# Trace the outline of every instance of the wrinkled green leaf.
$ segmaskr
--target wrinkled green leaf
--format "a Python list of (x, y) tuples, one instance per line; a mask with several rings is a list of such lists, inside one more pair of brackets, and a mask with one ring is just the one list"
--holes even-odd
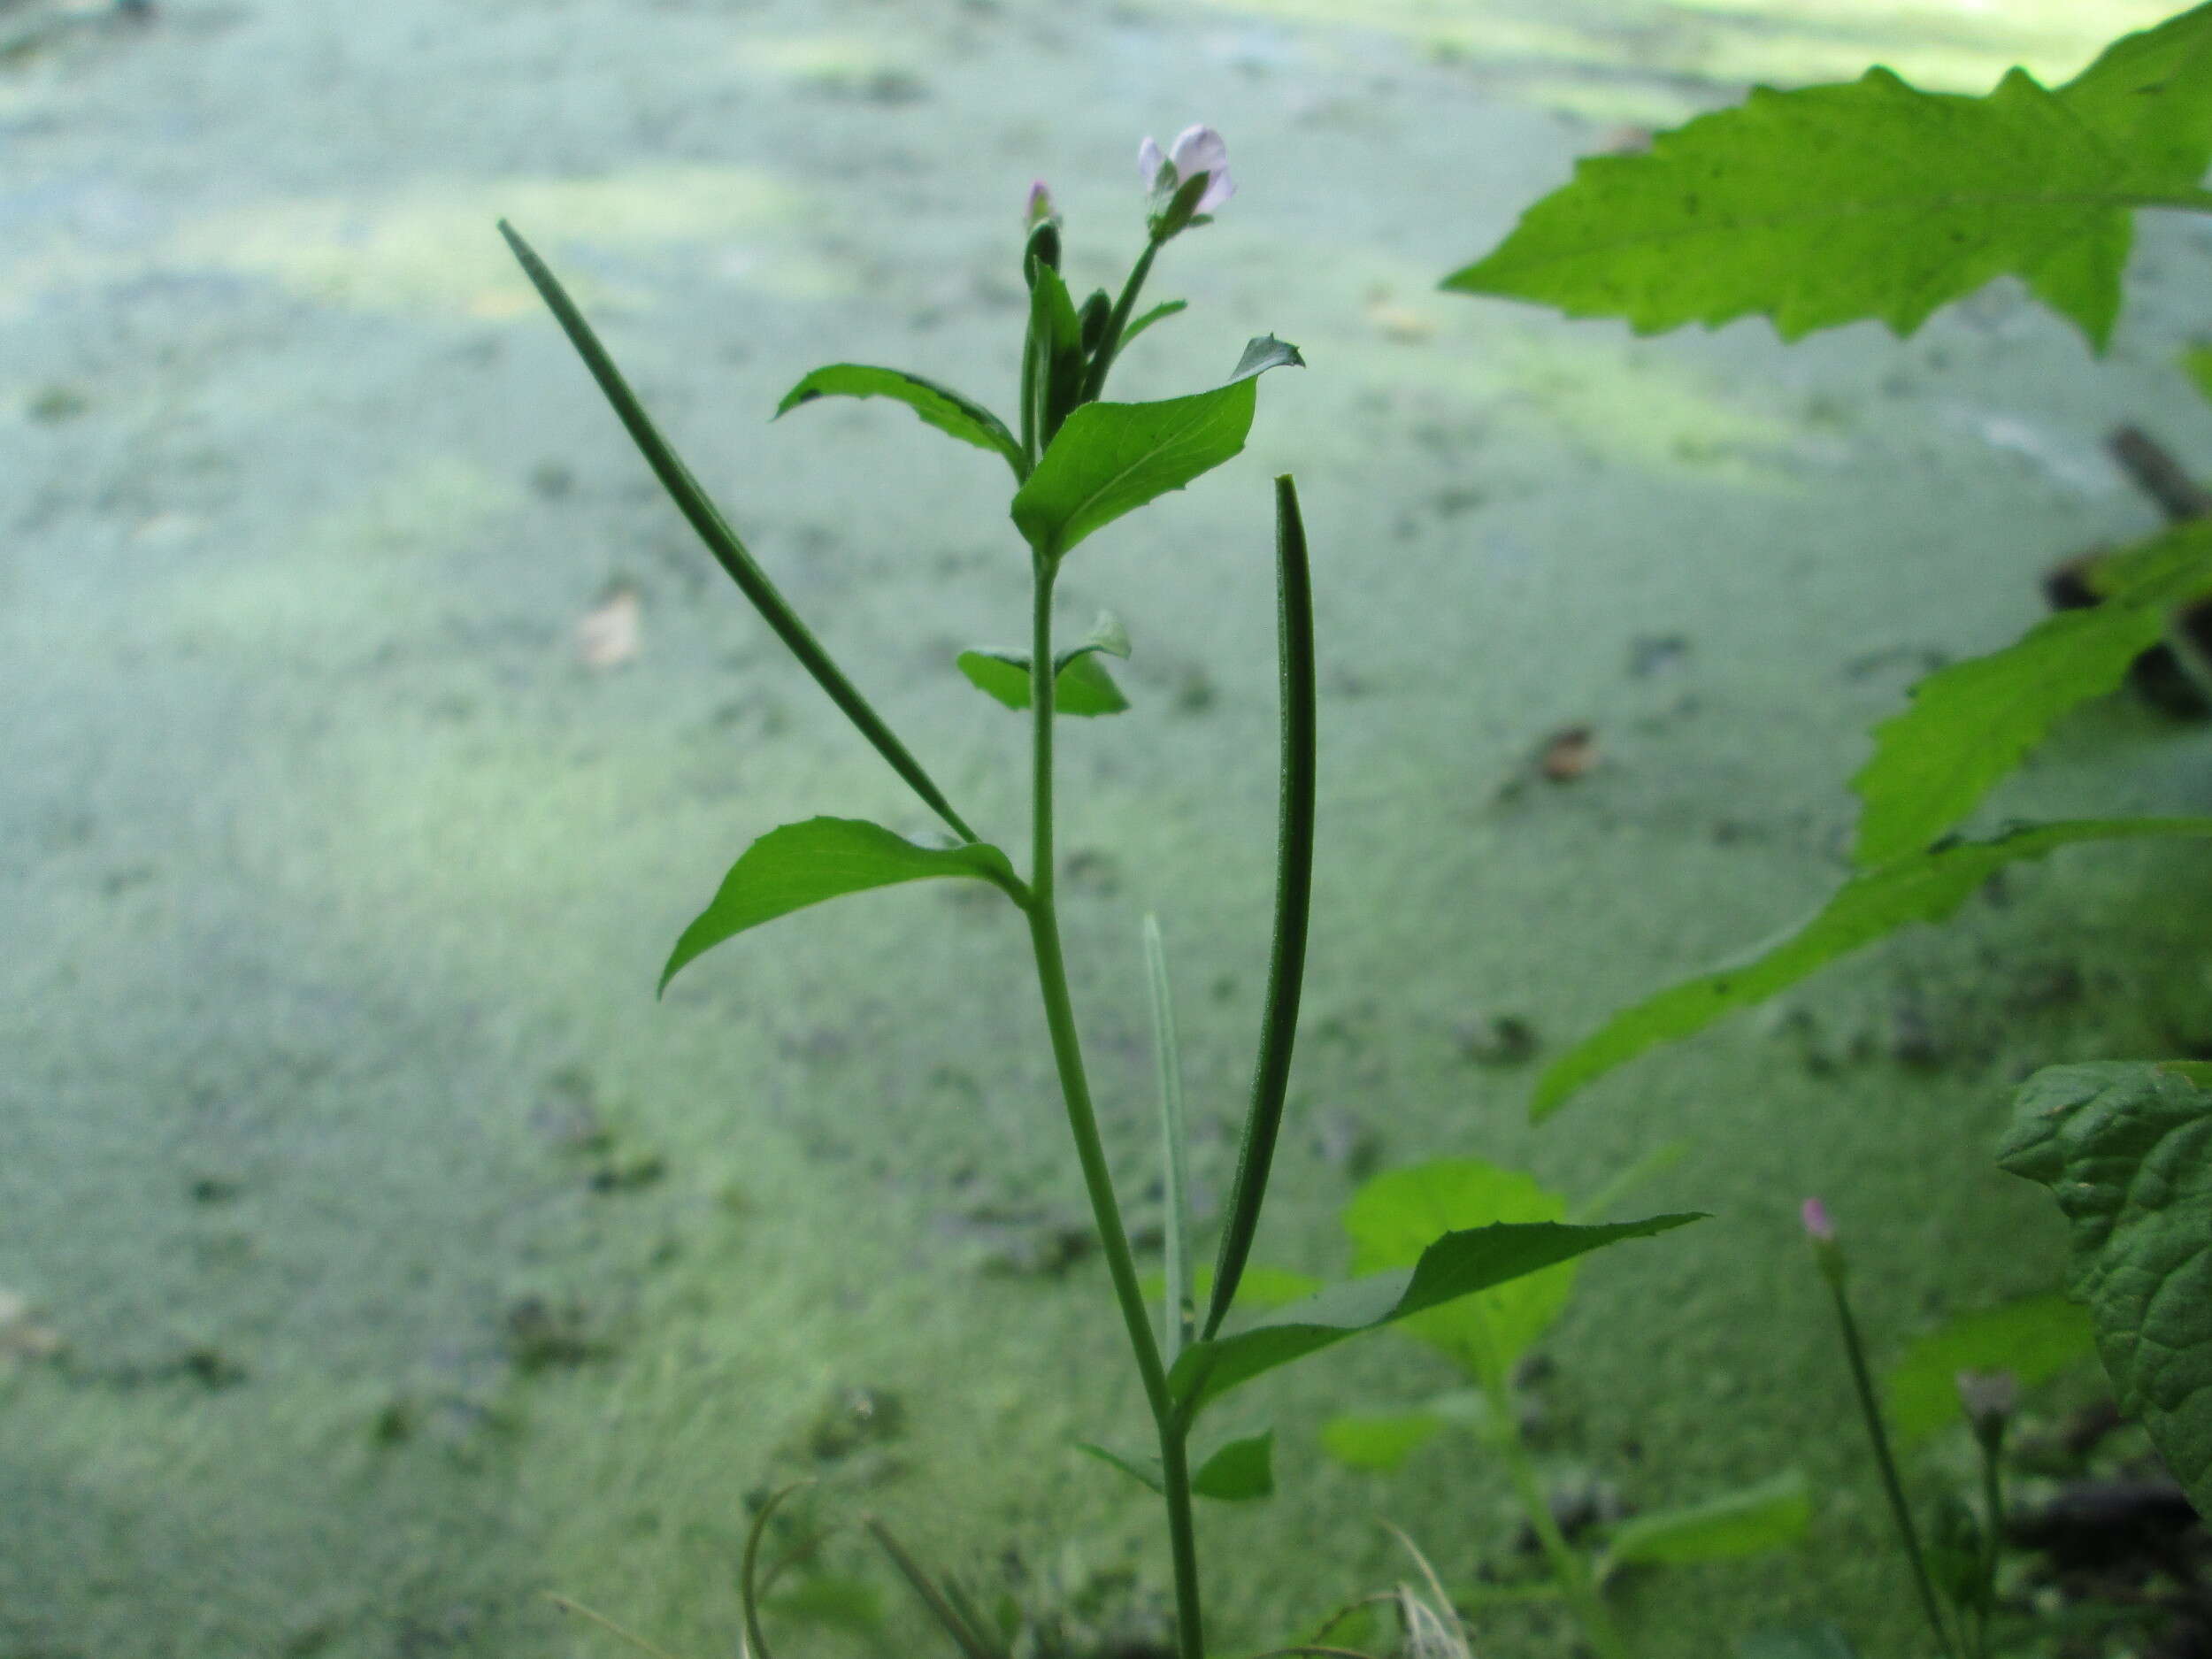
[(1018, 900), (1021, 886), (1003, 852), (986, 843), (973, 842), (941, 848), (923, 847), (866, 821), (819, 817), (779, 828), (758, 839), (733, 865), (710, 904), (684, 930), (661, 977), (661, 990), (691, 960), (739, 933), (828, 898), (890, 885), (940, 877), (965, 877), (987, 880)]
[(2004, 1169), (2049, 1187), (2070, 1224), (2069, 1292), (2090, 1310), (2101, 1356), (2122, 1411), (2139, 1421), (2199, 1511), (2212, 1509), (2212, 1064), (2176, 1062), (2153, 1064), (2118, 1063), (2049, 1067), (2032, 1076), (2016, 1095), (2014, 1120), (1997, 1156)]
[[(1365, 1274), (1415, 1263), (1431, 1242), (1447, 1233), (1502, 1222), (1548, 1222), (1564, 1219), (1567, 1202), (1523, 1173), (1475, 1159), (1441, 1159), (1378, 1175), (1362, 1187), (1343, 1211), (1342, 1223), (1356, 1246), (1354, 1271)], [(1486, 1384), (1503, 1383), (1522, 1356), (1556, 1319), (1571, 1293), (1577, 1263), (1568, 1261), (1404, 1320), (1402, 1330), (1442, 1349)]]
[(1852, 857), (1865, 868), (1918, 853), (1960, 822), (2066, 712), (2116, 687), (2137, 656), (2159, 640), (2173, 606), (2212, 588), (2212, 520), (2178, 526), (2146, 543), (2099, 560), (2093, 575), (2102, 603), (2050, 615), (2008, 648), (1940, 669), (1915, 687), (1909, 707), (1874, 728), (1875, 754), (1852, 782), (1864, 803)]
[(1909, 1444), (1963, 1421), (1955, 1379), (1961, 1371), (2010, 1371), (2024, 1387), (2042, 1382), (2094, 1355), (2094, 1332), (2086, 1311), (2060, 1294), (2021, 1298), (1955, 1317), (1913, 1342), (1886, 1379), (1888, 1417), (1900, 1440)]
[(1694, 1505), (1637, 1517), (1616, 1527), (1608, 1540), (1599, 1567), (1600, 1577), (1631, 1564), (1683, 1565), (1743, 1557), (1787, 1547), (1801, 1540), (1809, 1524), (1812, 1504), (1802, 1472), (1792, 1469), (1757, 1485)]
[[(1108, 672), (1091, 654), (1064, 660), (1055, 677), (1054, 709), (1059, 715), (1096, 717), (1125, 711), (1130, 705)], [(961, 653), (956, 663), (969, 681), (1009, 709), (1025, 710), (1031, 706), (1030, 660), (1026, 653), (996, 650), (972, 650)]]
[(1192, 1477), (1193, 1494), (1224, 1502), (1251, 1502), (1272, 1496), (1274, 1490), (1271, 1460), (1273, 1433), (1271, 1429), (1257, 1435), (1228, 1441), (1209, 1456)]
[[(1537, 300), (1576, 315), (1622, 317), (1643, 333), (1764, 313), (1785, 339), (1871, 317), (1908, 335), (1938, 308), (2004, 274), (2016, 275), (2102, 349), (2115, 319), (2139, 196), (2185, 191), (2196, 180), (2172, 180), (2173, 130), (2189, 125), (2186, 107), (2137, 123), (2127, 86), (2170, 52), (2139, 53), (2123, 42), (2077, 85), (2055, 95), (2016, 68), (1985, 97), (1920, 92), (1881, 67), (1854, 82), (1786, 92), (1758, 88), (1745, 103), (1657, 135), (1648, 154), (1585, 157), (1570, 185), (1532, 206), (1499, 249), (1447, 280), (1446, 288)], [(2162, 161), (2127, 151), (2131, 135), (2153, 142)]]
[(1432, 1244), (1411, 1270), (1398, 1270), (1340, 1285), (1185, 1350), (1170, 1374), (1170, 1389), (1179, 1406), (1193, 1413), (1253, 1378), (1348, 1339), (1617, 1242), (1650, 1236), (1703, 1217), (1678, 1213), (1615, 1225), (1572, 1226), (1553, 1223), (1507, 1224), (1447, 1234)]
[(1858, 1659), (1855, 1651), (1838, 1627), (1824, 1621), (1808, 1625), (1755, 1632), (1739, 1640), (1735, 1648), (1736, 1659)]
[(2200, 5), (2151, 29), (2121, 38), (2057, 96), (2130, 168), (2133, 187), (2148, 191), (2186, 190), (2200, 182), (2212, 161), (2212, 5)]
[(2009, 863), (2041, 856), (2059, 847), (2090, 841), (2212, 837), (2212, 818), (2068, 821), (2019, 827), (1985, 841), (1962, 841), (1854, 876), (1806, 924), (1736, 964), (1677, 984), (1614, 1016), (1607, 1024), (1562, 1055), (1540, 1077), (1532, 1100), (1532, 1118), (1540, 1119), (1593, 1080), (1656, 1045), (1686, 1037), (1808, 977), (1826, 964), (1910, 923), (1947, 919), (1993, 872)]
[(1012, 499), (1011, 516), (1029, 544), (1056, 557), (1115, 518), (1171, 490), (1178, 489), (1240, 452), (1256, 411), (1254, 378), (1269, 367), (1303, 363), (1294, 349), (1267, 336), (1250, 342), (1234, 376), (1222, 387), (1185, 397), (1137, 403), (1089, 403), (1073, 411), (1054, 437), (1035, 470)]
[(836, 364), (816, 369), (800, 380), (777, 406), (777, 416), (829, 395), (862, 398), (885, 396), (906, 404), (926, 424), (964, 442), (997, 452), (1009, 462), (1018, 480), (1023, 476), (1023, 457), (1018, 441), (995, 415), (967, 397), (926, 378), (895, 369), (853, 364)]
[(1386, 1415), (1348, 1414), (1332, 1418), (1322, 1425), (1319, 1437), (1325, 1451), (1334, 1460), (1348, 1467), (1383, 1472), (1397, 1470), (1411, 1454), (1445, 1425), (1443, 1417), (1425, 1411)]

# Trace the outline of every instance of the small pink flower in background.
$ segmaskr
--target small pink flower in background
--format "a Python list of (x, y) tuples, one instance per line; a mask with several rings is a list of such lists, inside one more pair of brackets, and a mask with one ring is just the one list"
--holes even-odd
[(1054, 216), (1054, 206), (1045, 180), (1036, 180), (1030, 188), (1025, 206), (1025, 226), (1032, 228)]
[(1823, 1202), (1817, 1198), (1807, 1198), (1802, 1204), (1801, 1213), (1803, 1228), (1809, 1237), (1818, 1243), (1827, 1244), (1834, 1241), (1835, 1235), (1833, 1225)]
[(1214, 211), (1234, 194), (1235, 185), (1227, 168), (1225, 142), (1218, 133), (1206, 125), (1193, 125), (1179, 134), (1164, 156), (1154, 139), (1147, 135), (1140, 148), (1139, 165), (1148, 187), (1171, 193), (1202, 172), (1209, 175), (1210, 182), (1194, 210), (1200, 216)]

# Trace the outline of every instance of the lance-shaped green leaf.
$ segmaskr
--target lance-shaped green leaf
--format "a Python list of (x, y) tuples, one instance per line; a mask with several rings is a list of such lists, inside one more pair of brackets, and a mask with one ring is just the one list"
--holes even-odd
[(1572, 183), (1532, 207), (1501, 247), (1447, 280), (1446, 288), (1536, 300), (1578, 316), (1624, 317), (1641, 333), (1764, 313), (1786, 340), (1870, 317), (1907, 335), (1937, 309), (2003, 274), (2016, 275), (2102, 349), (2116, 314), (2134, 206), (2194, 204), (2193, 178), (2177, 182), (2131, 157), (2115, 106), (2129, 73), (2118, 66), (2068, 96), (2051, 92), (2016, 68), (1985, 98), (1921, 92), (1880, 67), (1852, 83), (1783, 92), (1759, 88), (1746, 103), (1657, 135), (1647, 155), (1590, 157), (1578, 163)]
[(2043, 1382), (2094, 1354), (2094, 1331), (2085, 1310), (2062, 1295), (2055, 1293), (2018, 1299), (1959, 1316), (1914, 1341), (1888, 1375), (1886, 1387), (1889, 1419), (1900, 1440), (1910, 1444), (1964, 1420), (1955, 1380), (1961, 1371), (2008, 1371), (2024, 1386)]
[(1187, 302), (1179, 299), (1163, 303), (1153, 307), (1130, 323), (1122, 335), (1120, 348), (1124, 349), (1140, 335), (1156, 324), (1187, 309)]
[(2003, 1168), (2048, 1187), (2070, 1222), (2069, 1293), (2087, 1305), (2096, 1329), (2098, 1348), (2122, 1412), (2139, 1420), (2199, 1511), (2212, 1510), (2212, 1064), (2177, 1063), (2062, 1065), (2035, 1073), (2016, 1095), (2014, 1122), (1997, 1156)]
[(941, 848), (922, 847), (869, 821), (818, 817), (775, 829), (754, 842), (732, 867), (713, 900), (681, 934), (660, 979), (662, 991), (680, 970), (710, 949), (741, 932), (822, 901), (856, 892), (921, 879), (959, 876), (988, 881), (1021, 903), (1023, 887), (1002, 851), (987, 843), (972, 842)]
[[(1271, 1496), (1274, 1489), (1271, 1463), (1272, 1429), (1257, 1435), (1230, 1440), (1215, 1451), (1191, 1477), (1192, 1494), (1222, 1502), (1249, 1502)], [(1132, 1458), (1096, 1443), (1076, 1442), (1077, 1449), (1116, 1470), (1158, 1495), (1165, 1491), (1158, 1457)]]
[[(1112, 612), (1103, 612), (1085, 641), (1056, 656), (1055, 710), (1059, 714), (1094, 717), (1123, 712), (1130, 706), (1110, 675), (1096, 657), (1102, 654), (1126, 659), (1132, 648), (1125, 627)], [(1015, 650), (979, 649), (961, 653), (956, 664), (972, 684), (1010, 709), (1025, 710), (1031, 706), (1032, 687), (1029, 654)]]
[(1874, 728), (1875, 754), (1852, 781), (1864, 805), (1852, 856), (1862, 867), (1876, 866), (1920, 851), (1960, 822), (2068, 711), (2116, 687), (2137, 657), (2159, 640), (2173, 606), (2212, 588), (2212, 519), (2180, 525), (2154, 539), (2098, 560), (2093, 574), (2101, 603), (2047, 616), (2012, 646), (1939, 670), (1915, 687), (1909, 707)]
[(1348, 1467), (1380, 1472), (1395, 1471), (1410, 1455), (1444, 1426), (1445, 1419), (1434, 1412), (1417, 1411), (1386, 1414), (1347, 1414), (1327, 1420), (1319, 1431), (1323, 1449), (1334, 1460)]
[(1088, 403), (1070, 413), (1010, 505), (1012, 519), (1032, 547), (1056, 557), (1113, 519), (1187, 483), (1241, 451), (1256, 410), (1254, 379), (1269, 368), (1303, 364), (1295, 348), (1266, 335), (1251, 341), (1232, 380), (1219, 388), (1185, 397), (1136, 403)]
[(1655, 1046), (1692, 1035), (1732, 1012), (1755, 1004), (1808, 977), (1828, 963), (1912, 923), (1943, 921), (1997, 869), (2076, 842), (2116, 840), (2212, 837), (2212, 818), (2067, 821), (2019, 827), (1985, 841), (1961, 841), (1856, 875), (1839, 890), (1809, 922), (1735, 964), (1679, 983), (1616, 1015), (1601, 1029), (1562, 1055), (1540, 1079), (1532, 1101), (1532, 1118), (1541, 1119), (1588, 1083)]
[[(1502, 1223), (1562, 1221), (1568, 1212), (1566, 1200), (1521, 1172), (1469, 1157), (1435, 1160), (1379, 1174), (1364, 1184), (1345, 1208), (1341, 1222), (1356, 1246), (1354, 1271), (1364, 1273), (1415, 1263), (1428, 1242), (1444, 1233)], [(1577, 1263), (1567, 1261), (1406, 1319), (1402, 1330), (1441, 1349), (1486, 1384), (1504, 1384), (1519, 1361), (1558, 1317), (1571, 1294)]]
[(1184, 1352), (1169, 1374), (1170, 1390), (1178, 1409), (1187, 1417), (1255, 1377), (1358, 1335), (1614, 1243), (1654, 1235), (1703, 1217), (1695, 1214), (1673, 1214), (1624, 1224), (1578, 1226), (1554, 1223), (1504, 1224), (1448, 1234), (1429, 1246), (1413, 1269), (1386, 1272), (1333, 1286), (1232, 1332), (1194, 1343)]
[(816, 369), (799, 381), (778, 405), (777, 416), (827, 396), (891, 398), (907, 405), (926, 424), (962, 442), (998, 453), (1006, 459), (1018, 481), (1025, 473), (1020, 443), (998, 418), (976, 402), (926, 378), (895, 369), (852, 364), (836, 364)]
[(1802, 1472), (1792, 1469), (1759, 1484), (1693, 1505), (1636, 1517), (1614, 1528), (1599, 1559), (1596, 1573), (1601, 1580), (1628, 1565), (1685, 1565), (1748, 1556), (1786, 1547), (1801, 1540), (1810, 1520), (1811, 1501)]

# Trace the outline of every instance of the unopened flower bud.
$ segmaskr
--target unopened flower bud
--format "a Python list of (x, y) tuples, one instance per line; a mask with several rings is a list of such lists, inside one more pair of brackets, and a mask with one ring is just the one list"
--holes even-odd
[(1816, 1264), (1832, 1286), (1840, 1291), (1845, 1277), (1845, 1263), (1842, 1253), (1837, 1243), (1834, 1226), (1823, 1201), (1815, 1197), (1804, 1200), (1801, 1208), (1801, 1225), (1813, 1249)]
[(1968, 1370), (1957, 1372), (1955, 1379), (1963, 1410), (1978, 1440), (1993, 1452), (2003, 1438), (2007, 1425), (2017, 1405), (2018, 1386), (2016, 1375), (2007, 1369), (1985, 1371)]
[(1033, 229), (1043, 221), (1055, 218), (1054, 205), (1046, 182), (1038, 179), (1031, 185), (1026, 200), (1025, 217), (1025, 228)]

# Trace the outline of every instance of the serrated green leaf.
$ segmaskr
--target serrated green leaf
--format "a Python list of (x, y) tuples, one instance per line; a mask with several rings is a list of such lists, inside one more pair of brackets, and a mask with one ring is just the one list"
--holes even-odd
[[(1056, 713), (1079, 717), (1097, 717), (1125, 711), (1130, 705), (1108, 672), (1092, 655), (1070, 653), (1063, 657), (1055, 680), (1054, 707)], [(1026, 653), (995, 650), (972, 650), (961, 653), (956, 664), (969, 681), (1009, 709), (1025, 710), (1031, 706), (1030, 660)]]
[(1758, 88), (1746, 102), (1656, 136), (1648, 154), (1585, 157), (1570, 185), (1534, 205), (1498, 250), (1446, 280), (1445, 288), (1536, 300), (1578, 316), (1621, 316), (1643, 333), (1764, 313), (1786, 340), (1871, 317), (1908, 335), (1938, 308), (2004, 274), (2016, 275), (2102, 349), (2116, 313), (2141, 176), (2108, 120), (2122, 68), (2076, 90), (2070, 104), (2016, 68), (1985, 98), (1922, 92), (1878, 67), (1855, 82), (1784, 92)]
[(1555, 1223), (1505, 1224), (1448, 1234), (1432, 1244), (1411, 1270), (1398, 1270), (1335, 1286), (1236, 1330), (1189, 1346), (1170, 1372), (1170, 1389), (1179, 1408), (1192, 1414), (1246, 1381), (1338, 1342), (1614, 1243), (1654, 1235), (1703, 1217), (1678, 1213), (1615, 1225), (1572, 1226)]
[(907, 405), (926, 424), (961, 441), (1000, 454), (1011, 465), (1018, 481), (1024, 474), (1022, 452), (1018, 442), (998, 418), (975, 401), (921, 376), (890, 368), (852, 364), (837, 364), (818, 368), (803, 377), (779, 403), (776, 413), (779, 418), (793, 409), (827, 396), (890, 398)]
[(773, 830), (753, 843), (731, 868), (713, 900), (681, 934), (660, 979), (662, 991), (678, 972), (705, 951), (745, 930), (820, 902), (851, 893), (920, 879), (959, 876), (988, 881), (1020, 902), (1021, 886), (1003, 852), (979, 841), (940, 848), (919, 846), (868, 821), (818, 817)]
[(1348, 1467), (1381, 1472), (1395, 1471), (1413, 1452), (1441, 1429), (1445, 1419), (1431, 1411), (1379, 1415), (1348, 1414), (1332, 1418), (1323, 1425), (1319, 1435), (1324, 1450), (1334, 1460)]
[(1738, 1558), (1785, 1548), (1801, 1540), (1810, 1521), (1811, 1501), (1802, 1472), (1793, 1469), (1755, 1486), (1690, 1506), (1635, 1517), (1615, 1528), (1606, 1544), (1598, 1574), (1601, 1578), (1619, 1567), (1634, 1564), (1683, 1565)]
[(2200, 183), (2212, 160), (2212, 5), (2200, 5), (2151, 29), (2121, 38), (2056, 96), (2129, 166), (2135, 187), (2147, 191), (2185, 190)]
[(1271, 1496), (1274, 1491), (1271, 1461), (1273, 1433), (1271, 1429), (1259, 1434), (1228, 1441), (1210, 1455), (1192, 1477), (1192, 1494), (1221, 1502), (1253, 1502)]
[[(1430, 1242), (1447, 1233), (1494, 1224), (1559, 1221), (1566, 1216), (1566, 1200), (1523, 1173), (1475, 1159), (1440, 1159), (1378, 1175), (1362, 1187), (1344, 1210), (1341, 1223), (1355, 1243), (1354, 1271), (1370, 1273), (1415, 1263)], [(1571, 1294), (1577, 1263), (1568, 1261), (1406, 1319), (1401, 1329), (1441, 1349), (1486, 1385), (1502, 1384), (1523, 1356), (1556, 1319)]]
[(1031, 546), (1058, 557), (1110, 521), (1171, 490), (1178, 489), (1240, 452), (1256, 411), (1254, 378), (1267, 368), (1302, 363), (1294, 349), (1268, 336), (1252, 341), (1233, 379), (1221, 387), (1185, 397), (1137, 403), (1089, 403), (1073, 411), (1053, 438), (1035, 470), (1013, 499), (1010, 516)]
[(2212, 1509), (2212, 1063), (2059, 1065), (2035, 1073), (2016, 1094), (2014, 1122), (1997, 1154), (2001, 1167), (2049, 1188), (2070, 1223), (2069, 1293), (2090, 1309), (2100, 1353), (2122, 1412), (2139, 1420), (2199, 1511)]
[(2212, 588), (2212, 521), (2195, 521), (2099, 560), (2094, 572), (2101, 603), (2051, 614), (2008, 648), (1940, 669), (1915, 686), (1909, 706), (1874, 728), (1875, 754), (1852, 781), (1864, 804), (1853, 851), (1854, 863), (1869, 868), (1919, 852), (1961, 821), (2066, 712), (2117, 687), (2135, 657), (2159, 640), (2173, 606)]
[(2035, 1386), (2094, 1355), (2094, 1333), (2086, 1310), (2056, 1293), (2016, 1300), (1956, 1317), (1914, 1341), (1886, 1378), (1888, 1417), (1900, 1441), (1909, 1444), (1963, 1421), (1956, 1381), (1960, 1371), (2010, 1371), (2023, 1386)]
[(1915, 922), (1941, 921), (1952, 914), (1996, 869), (2078, 842), (2112, 840), (2212, 837), (2212, 818), (2067, 821), (2020, 827), (1985, 841), (1962, 841), (1854, 876), (1805, 924), (1737, 963), (1677, 984), (1617, 1014), (1596, 1032), (1563, 1054), (1540, 1078), (1532, 1099), (1531, 1118), (1540, 1120), (1594, 1079), (1653, 1047), (1693, 1034), (1803, 979), (1830, 962)]
[(2198, 393), (2208, 402), (2212, 402), (2212, 345), (2199, 344), (2187, 349), (2177, 360), (2184, 373)]

